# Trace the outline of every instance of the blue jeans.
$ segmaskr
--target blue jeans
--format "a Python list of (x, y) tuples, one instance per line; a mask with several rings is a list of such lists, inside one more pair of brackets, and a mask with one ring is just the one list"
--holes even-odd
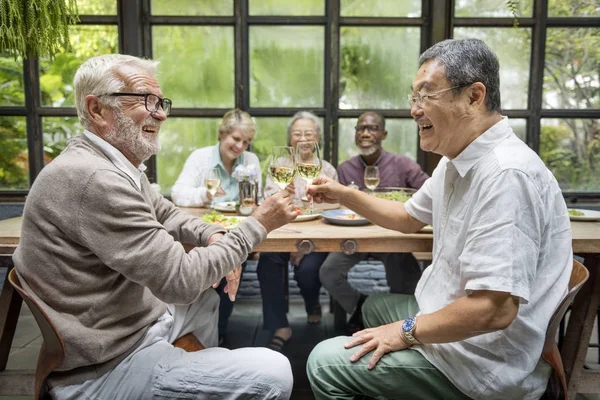
[[(218, 328), (218, 332), (219, 336), (224, 336), (227, 332), (229, 318), (232, 312), (234, 305), (235, 304), (229, 300), (228, 294), (223, 291), (227, 283), (226, 278), (227, 277), (223, 277), (219, 285), (216, 289), (216, 291), (220, 298), (219, 311)], [(246, 267), (246, 260), (242, 265), (242, 273), (240, 277), (240, 286), (243, 274)]]
[[(271, 253), (261, 252), (257, 269), (257, 273), (260, 285), (263, 309), (264, 328), (273, 331), (277, 329), (290, 326), (286, 314), (287, 305), (285, 301), (284, 284), (285, 273), (290, 257), (290, 252)], [(304, 299), (307, 315), (320, 312), (319, 294), (321, 286), (319, 278), (319, 269), (328, 253), (311, 253), (304, 256), (299, 264), (295, 269), (294, 277), (298, 284), (301, 294)]]

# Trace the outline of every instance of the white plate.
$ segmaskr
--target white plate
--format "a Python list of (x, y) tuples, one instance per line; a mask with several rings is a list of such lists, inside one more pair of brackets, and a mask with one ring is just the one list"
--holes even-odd
[(349, 218), (350, 215), (354, 215), (357, 216), (357, 214), (351, 210), (347, 209), (338, 209), (336, 210), (328, 210), (323, 212), (323, 218), (328, 222), (332, 224), (338, 225), (353, 226), (366, 225), (371, 222), (365, 218), (359, 215), (358, 218)]
[(578, 211), (583, 213), (585, 215), (579, 215), (577, 216), (573, 215), (569, 215), (570, 219), (574, 221), (600, 221), (600, 211), (589, 210), (585, 209), (568, 209)]
[(234, 201), (231, 201), (227, 202), (221, 202), (215, 203), (214, 209), (217, 211), (226, 212), (236, 212), (236, 207), (237, 203)]
[(312, 220), (319, 218), (321, 215), (321, 213), (317, 211), (314, 212), (316, 213), (310, 214), (305, 214), (297, 216), (292, 222), (300, 222)]
[(433, 227), (431, 225), (427, 225), (423, 227), (420, 231), (420, 232), (427, 233), (432, 233), (433, 231)]

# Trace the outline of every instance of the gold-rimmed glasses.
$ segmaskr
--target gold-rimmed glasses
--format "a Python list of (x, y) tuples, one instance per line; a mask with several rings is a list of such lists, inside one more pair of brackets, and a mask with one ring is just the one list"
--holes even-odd
[(434, 97), (447, 91), (451, 90), (465, 87), (471, 84), (463, 84), (447, 88), (437, 91), (429, 93), (423, 94), (416, 92), (415, 96), (408, 94), (407, 96), (407, 100), (411, 108), (416, 103), (420, 108), (423, 104), (424, 100), (429, 98)]

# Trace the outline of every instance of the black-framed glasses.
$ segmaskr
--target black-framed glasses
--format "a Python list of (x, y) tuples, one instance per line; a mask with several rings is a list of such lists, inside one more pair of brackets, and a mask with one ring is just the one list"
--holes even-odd
[(364, 131), (366, 130), (372, 133), (375, 133), (379, 131), (379, 126), (376, 124), (362, 124), (364, 125), (359, 125), (355, 126), (355, 131), (359, 133)]
[(450, 90), (461, 88), (471, 85), (470, 83), (468, 84), (464, 84), (451, 87), (430, 93), (422, 94), (417, 91), (415, 96), (407, 95), (408, 104), (412, 107), (416, 103), (420, 108), (423, 104), (424, 100), (433, 97)]
[(160, 106), (168, 117), (170, 113), (172, 106), (172, 101), (167, 98), (161, 98), (155, 94), (147, 93), (137, 93), (115, 92), (116, 93), (105, 94), (100, 96), (107, 96), (120, 97), (127, 96), (144, 97), (145, 105), (146, 110), (153, 114), (157, 112)]

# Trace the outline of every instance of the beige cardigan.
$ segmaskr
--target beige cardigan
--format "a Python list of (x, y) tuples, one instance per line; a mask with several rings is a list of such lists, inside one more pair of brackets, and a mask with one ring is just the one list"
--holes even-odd
[[(249, 218), (219, 241), (205, 248), (209, 237), (223, 229), (181, 212), (168, 200), (151, 190), (146, 176), (142, 173), (141, 192), (130, 177), (115, 167), (109, 159), (85, 137), (80, 136), (71, 140), (63, 153), (43, 169), (31, 189), (25, 205), (20, 243), (13, 257), (18, 274), (25, 287), (37, 300), (56, 326), (64, 341), (66, 349), (66, 359), (59, 371), (75, 370), (65, 374), (69, 383), (93, 378), (112, 368), (133, 350), (146, 331), (166, 310), (166, 303), (187, 304), (194, 302), (201, 293), (246, 259), (248, 254), (266, 237), (266, 230), (255, 218)], [(181, 243), (195, 243), (200, 246), (186, 253)]]

